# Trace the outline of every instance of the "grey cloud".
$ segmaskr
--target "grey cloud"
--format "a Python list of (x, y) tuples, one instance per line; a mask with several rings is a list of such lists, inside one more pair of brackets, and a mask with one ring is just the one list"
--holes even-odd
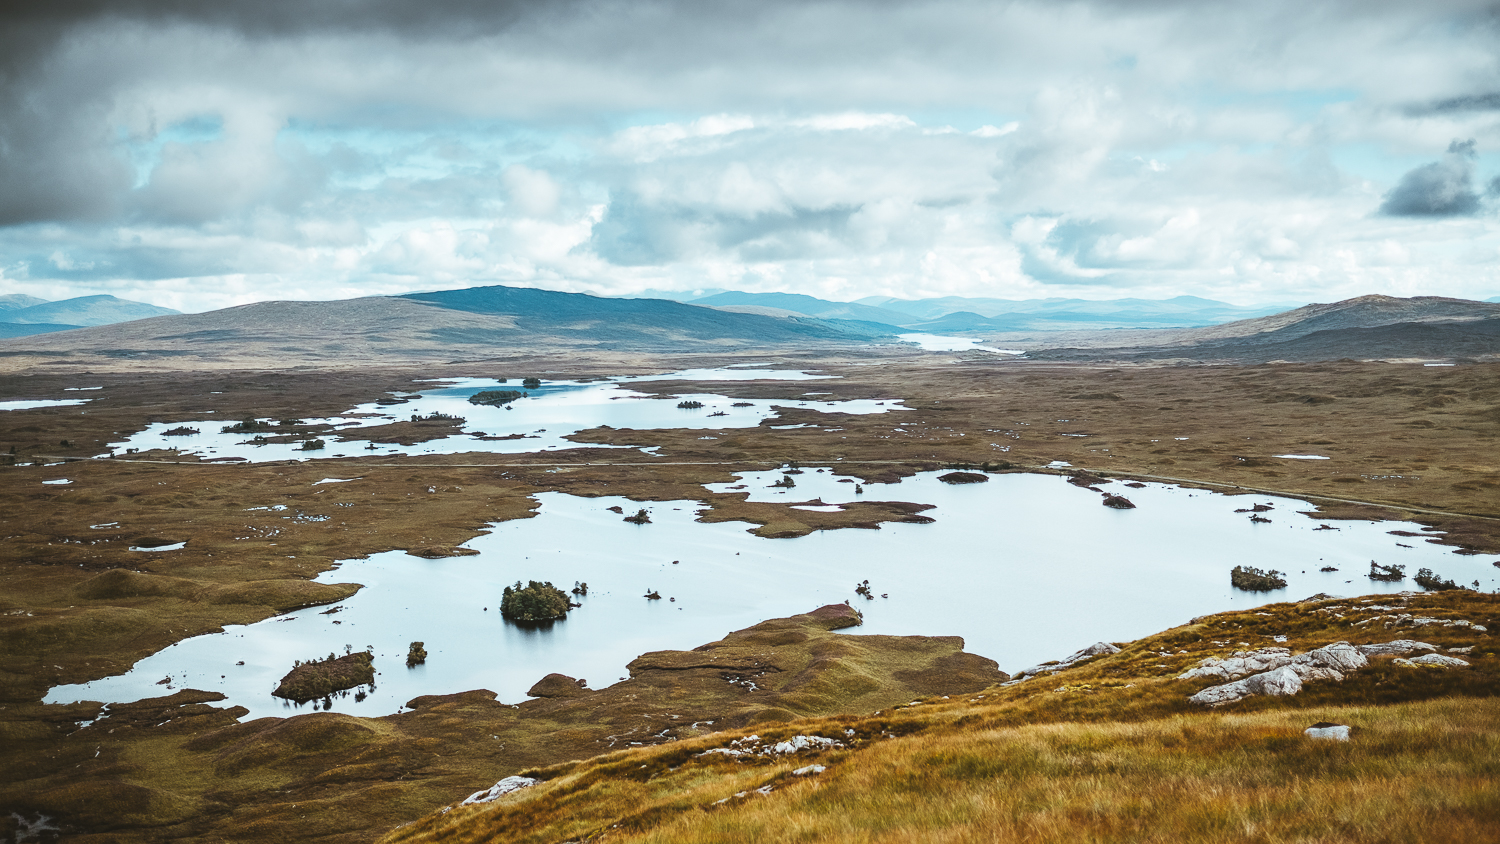
[(1489, 92), (1442, 99), (1428, 104), (1409, 107), (1406, 111), (1414, 116), (1424, 115), (1491, 111), (1500, 110), (1500, 92)]
[(1391, 216), (1422, 217), (1448, 217), (1474, 215), (1480, 208), (1480, 199), (1473, 186), (1474, 164), (1476, 142), (1472, 139), (1462, 142), (1454, 140), (1440, 161), (1421, 166), (1405, 174), (1395, 188), (1387, 194), (1380, 208), (1380, 213)]
[(851, 216), (859, 210), (859, 206), (839, 206), (824, 208), (791, 207), (783, 211), (771, 211), (745, 215), (708, 208), (646, 202), (633, 191), (626, 189), (613, 192), (605, 217), (594, 227), (589, 247), (602, 259), (621, 266), (641, 266), (662, 264), (715, 252), (730, 253), (747, 262), (805, 259), (827, 253), (832, 245), (841, 243), (847, 233)]

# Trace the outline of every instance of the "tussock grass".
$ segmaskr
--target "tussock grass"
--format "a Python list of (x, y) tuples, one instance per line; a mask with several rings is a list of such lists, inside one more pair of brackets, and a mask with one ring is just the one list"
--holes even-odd
[[(590, 839), (681, 844), (717, 841), (792, 842), (1073, 842), (1102, 841), (1427, 842), (1500, 840), (1500, 702), (1487, 698), (1437, 700), (1387, 706), (1329, 707), (1301, 711), (1183, 715), (1134, 723), (1051, 724), (979, 730), (950, 726), (822, 755), (827, 772), (802, 778), (788, 775), (808, 758), (765, 764), (690, 764), (642, 778), (600, 776), (591, 765), (490, 806), (455, 810), (393, 833), (388, 842), (549, 842)], [(1344, 743), (1306, 739), (1301, 730), (1318, 719), (1353, 724), (1354, 740)], [(620, 754), (610, 763), (617, 771), (636, 763), (651, 770), (650, 753)], [(765, 784), (774, 790), (714, 806), (715, 801)]]

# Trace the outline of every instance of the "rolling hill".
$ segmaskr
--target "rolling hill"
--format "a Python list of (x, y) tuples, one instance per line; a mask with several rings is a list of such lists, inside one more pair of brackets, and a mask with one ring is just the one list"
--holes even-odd
[(1033, 358), (1057, 360), (1113, 359), (1124, 360), (1176, 359), (1253, 363), (1279, 360), (1310, 361), (1346, 358), (1366, 359), (1488, 357), (1500, 355), (1500, 304), (1442, 297), (1396, 297), (1369, 295), (1327, 304), (1313, 304), (1282, 313), (1205, 328), (1155, 334), (1136, 344), (1097, 348), (1059, 348), (1031, 353)]

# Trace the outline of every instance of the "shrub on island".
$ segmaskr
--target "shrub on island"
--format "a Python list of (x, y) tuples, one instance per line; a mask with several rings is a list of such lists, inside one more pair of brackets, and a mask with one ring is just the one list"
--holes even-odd
[(483, 390), (469, 397), (468, 402), (477, 405), (498, 406), (508, 404), (523, 397), (523, 393), (515, 390)]
[(1264, 571), (1257, 568), (1245, 566), (1236, 566), (1231, 572), (1231, 583), (1233, 587), (1245, 591), (1270, 591), (1286, 587), (1287, 583), (1281, 572), (1274, 570)]
[(504, 618), (515, 622), (530, 623), (552, 621), (565, 618), (571, 604), (566, 594), (548, 582), (539, 582), (532, 580), (523, 588), (519, 580), (513, 585), (504, 588), (501, 604), (501, 613)]

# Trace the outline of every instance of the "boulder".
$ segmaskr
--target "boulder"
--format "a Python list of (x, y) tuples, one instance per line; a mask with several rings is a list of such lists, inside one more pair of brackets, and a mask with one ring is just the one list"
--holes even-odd
[(1350, 727), (1346, 725), (1340, 725), (1329, 722), (1320, 722), (1304, 729), (1304, 734), (1308, 737), (1314, 739), (1344, 741), (1348, 741), (1350, 736)]
[(511, 776), (503, 779), (487, 790), (476, 792), (463, 801), (461, 805), (471, 805), (491, 802), (506, 794), (538, 784), (539, 780), (521, 776)]

